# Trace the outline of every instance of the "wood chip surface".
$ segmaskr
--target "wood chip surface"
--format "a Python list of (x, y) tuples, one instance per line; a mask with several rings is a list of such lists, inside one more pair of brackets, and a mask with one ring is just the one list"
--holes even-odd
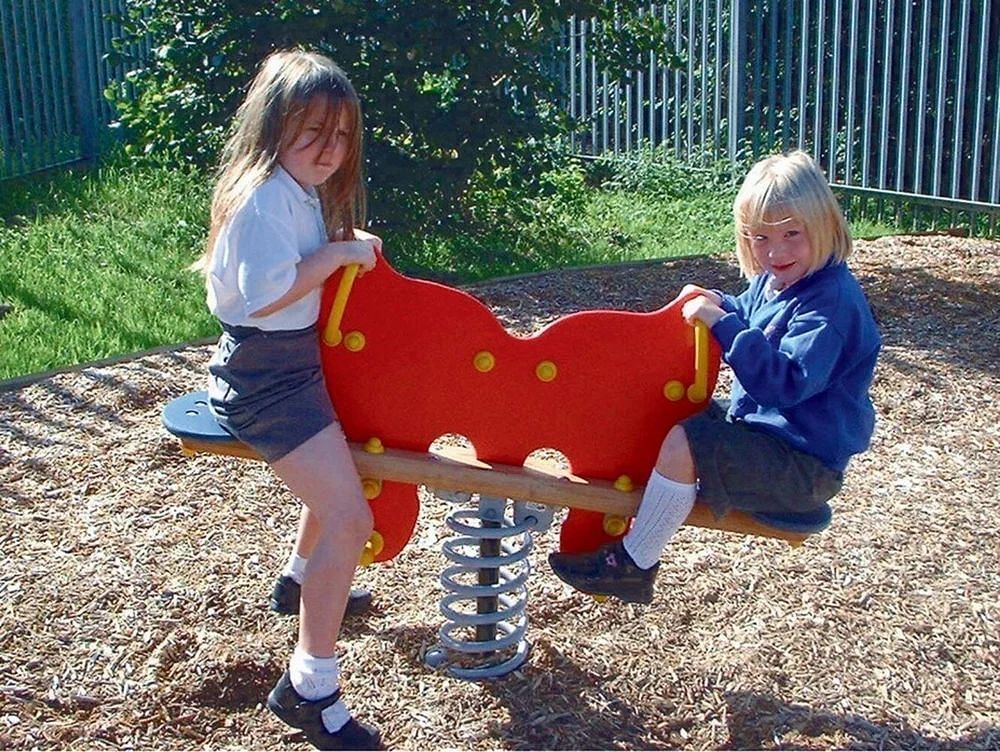
[[(425, 494), (412, 542), (396, 560), (358, 571), (358, 583), (375, 591), (375, 605), (366, 617), (349, 619), (342, 634), (341, 661), (346, 701), (358, 717), (379, 726), (389, 747), (399, 749), (1000, 749), (999, 407), (1000, 242), (933, 236), (858, 242), (852, 265), (868, 292), (886, 340), (873, 389), (879, 419), (872, 451), (853, 461), (830, 528), (796, 550), (780, 542), (684, 527), (664, 554), (653, 605), (640, 607), (584, 597), (557, 581), (544, 559), (557, 545), (556, 529), (535, 535), (528, 603), (530, 656), (522, 668), (501, 679), (470, 683), (425, 666), (424, 654), (437, 643), (447, 503)], [(261, 705), (295, 645), (295, 621), (267, 612), (266, 598), (293, 540), (298, 505), (260, 463), (213, 456), (185, 457), (159, 421), (166, 400), (202, 386), (209, 346), (132, 357), (116, 364), (86, 367), (0, 393), (0, 748), (27, 749), (307, 749), (308, 744)], [(730, 254), (691, 260), (556, 272), (470, 287), (514, 332), (529, 332), (570, 311), (599, 307), (652, 310), (669, 301), (686, 281), (738, 290), (742, 286)]]

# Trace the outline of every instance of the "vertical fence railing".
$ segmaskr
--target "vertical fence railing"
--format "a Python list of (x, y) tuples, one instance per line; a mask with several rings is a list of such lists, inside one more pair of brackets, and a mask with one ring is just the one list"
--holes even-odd
[(83, 0), (69, 0), (69, 35), (71, 40), (72, 66), (76, 97), (76, 111), (80, 141), (78, 157), (84, 160), (92, 159), (97, 154), (98, 144), (98, 111), (97, 102), (99, 95), (96, 77), (93, 73), (93, 66), (88, 64), (96, 54), (90, 20)]
[(976, 0), (670, 0), (643, 6), (643, 12), (664, 19), (684, 64), (673, 70), (637, 61), (636, 69), (622, 80), (609, 79), (582, 43), (592, 22), (578, 20), (569, 26), (567, 71), (569, 96), (589, 105), (570, 110), (585, 123), (572, 146), (580, 154), (626, 154), (657, 147), (683, 161), (701, 163), (717, 160), (745, 163), (765, 153), (797, 147), (810, 151), (842, 194), (862, 200), (905, 202), (914, 216), (979, 226), (994, 235), (1000, 218), (1000, 49), (1000, 5)]
[(127, 0), (0, 0), (0, 179), (26, 174), (39, 170), (94, 158), (97, 154), (102, 131), (116, 115), (102, 93), (110, 81), (123, 73), (106, 62), (113, 41), (122, 31), (114, 18), (123, 11)]
[[(952, 216), (962, 212), (972, 224), (982, 214), (993, 234), (1000, 219), (1000, 31), (1000, 5), (980, 0), (670, 0), (641, 6), (643, 14), (662, 19), (684, 64), (671, 70), (651, 60), (637, 60), (635, 70), (621, 80), (610, 77), (593, 54), (593, 37), (603, 31), (596, 20), (575, 18), (564, 33), (565, 58), (560, 72), (569, 112), (584, 125), (572, 138), (572, 148), (579, 153), (623, 155), (657, 146), (683, 161), (699, 163), (721, 160), (742, 163), (769, 151), (799, 147), (811, 151), (838, 188), (880, 201), (893, 197)], [(0, 0), (0, 179), (94, 157), (105, 125), (116, 117), (102, 93), (110, 80), (124, 77), (107, 63), (107, 54), (120, 31), (114, 20), (128, 0)]]
[(54, 49), (52, 54), (38, 54), (39, 50), (51, 50), (54, 38), (58, 46), (58, 35), (52, 33), (65, 23), (65, 9), (56, 3), (27, 0), (4, 0), (0, 5), (0, 139), (0, 174), (14, 174), (49, 164), (57, 164), (72, 158), (78, 148), (78, 138), (73, 129), (73, 89), (63, 57)]

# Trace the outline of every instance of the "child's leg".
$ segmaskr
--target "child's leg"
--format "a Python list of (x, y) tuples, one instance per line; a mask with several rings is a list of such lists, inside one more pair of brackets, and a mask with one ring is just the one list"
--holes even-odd
[(685, 431), (682, 425), (678, 424), (672, 427), (662, 443), (655, 467), (656, 471), (665, 477), (680, 483), (690, 484), (696, 482), (697, 472)]
[(662, 444), (655, 468), (646, 487), (637, 515), (629, 532), (624, 538), (592, 552), (576, 554), (554, 553), (549, 555), (549, 562), (555, 574), (565, 582), (585, 592), (602, 595), (613, 595), (627, 602), (650, 603), (660, 555), (667, 542), (683, 523), (693, 506), (696, 494), (696, 471), (685, 431), (679, 424), (671, 429)]
[(372, 515), (361, 489), (360, 481), (340, 426), (334, 423), (273, 464), (273, 471), (310, 510), (305, 526), (317, 525), (317, 540), (311, 553), (302, 588), (302, 604), (298, 645), (308, 654), (319, 657), (333, 656), (353, 573), (372, 528)]
[(303, 504), (301, 511), (294, 550), (294, 554), (304, 559), (309, 559), (319, 540), (322, 528), (310, 511), (308, 506)]
[[(295, 543), (280, 574), (272, 600), (279, 595), (278, 590), (282, 588), (288, 589), (289, 585), (281, 581), (289, 579), (300, 586), (304, 579), (307, 563), (321, 535), (322, 528), (310, 512), (308, 506), (302, 503)], [(284, 613), (298, 613), (298, 588), (293, 588), (294, 594), (290, 591), (286, 599), (290, 599), (294, 595), (294, 603), (272, 603), (272, 608)]]
[(378, 749), (380, 742), (378, 731), (355, 721), (339, 695), (339, 669), (336, 656), (336, 644), (355, 568), (365, 543), (371, 534), (373, 522), (347, 443), (339, 424), (332, 424), (271, 465), (274, 471), (310, 510), (304, 525), (318, 527), (318, 534), (302, 584), (298, 643), (285, 674), (269, 695), (268, 707), (287, 723), (303, 730), (311, 743), (321, 749)]
[(693, 506), (696, 495), (696, 470), (684, 428), (677, 424), (668, 433), (661, 446), (655, 469), (651, 474), (633, 524), (623, 540), (625, 550), (640, 569), (650, 569), (656, 565), (665, 546), (685, 521)]
[[(318, 540), (322, 529), (309, 514), (308, 507), (302, 504), (295, 543), (280, 574), (272, 600), (277, 596), (279, 587), (289, 587), (282, 580), (290, 579), (297, 585), (302, 585), (308, 560)], [(296, 588), (295, 597), (295, 603), (281, 604), (272, 603), (272, 608), (283, 612), (298, 613), (298, 593)]]
[[(322, 529), (307, 506), (302, 504), (298, 529), (295, 543), (284, 566), (274, 584), (269, 601), (271, 610), (283, 615), (298, 615), (300, 608), (300, 592), (308, 561), (320, 537)], [(349, 615), (361, 613), (369, 607), (372, 601), (372, 593), (368, 590), (360, 587), (351, 589), (345, 613)]]

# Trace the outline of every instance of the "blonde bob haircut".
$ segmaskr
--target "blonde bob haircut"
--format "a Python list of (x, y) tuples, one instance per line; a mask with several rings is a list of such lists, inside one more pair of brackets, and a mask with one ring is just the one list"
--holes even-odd
[(330, 138), (337, 131), (343, 112), (348, 113), (348, 147), (342, 166), (324, 183), (316, 187), (320, 200), (328, 236), (331, 240), (353, 238), (354, 227), (363, 227), (365, 219), (365, 193), (362, 172), (362, 117), (359, 99), (345, 73), (330, 59), (318, 53), (301, 50), (282, 50), (270, 54), (261, 64), (236, 115), (222, 154), (212, 201), (209, 234), (205, 251), (193, 268), (207, 269), (220, 228), (245, 202), (253, 190), (267, 179), (279, 165), (279, 152), (299, 136), (307, 112), (312, 107), (322, 107), (324, 127), (318, 138)]
[(752, 237), (760, 227), (778, 226), (791, 221), (800, 222), (804, 227), (813, 253), (807, 276), (823, 267), (833, 258), (840, 262), (849, 257), (853, 248), (850, 232), (839, 205), (823, 173), (808, 154), (797, 150), (784, 155), (770, 156), (756, 163), (747, 174), (734, 202), (734, 215), (739, 266), (744, 276), (749, 279), (763, 271), (755, 259), (751, 247)]

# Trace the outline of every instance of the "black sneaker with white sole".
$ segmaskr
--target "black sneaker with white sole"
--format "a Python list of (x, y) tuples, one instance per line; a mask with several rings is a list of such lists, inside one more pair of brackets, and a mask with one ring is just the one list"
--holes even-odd
[(321, 750), (377, 750), (382, 748), (380, 735), (378, 731), (351, 718), (345, 726), (336, 732), (329, 732), (323, 723), (322, 712), (340, 699), (339, 689), (328, 697), (313, 701), (306, 700), (299, 695), (292, 685), (287, 669), (267, 697), (267, 706), (278, 718), (291, 727), (302, 730), (310, 744)]
[(579, 554), (553, 553), (549, 555), (549, 563), (555, 573), (562, 581), (587, 594), (614, 596), (625, 602), (649, 604), (653, 598), (653, 587), (660, 563), (647, 570), (637, 566), (620, 540), (591, 552)]

